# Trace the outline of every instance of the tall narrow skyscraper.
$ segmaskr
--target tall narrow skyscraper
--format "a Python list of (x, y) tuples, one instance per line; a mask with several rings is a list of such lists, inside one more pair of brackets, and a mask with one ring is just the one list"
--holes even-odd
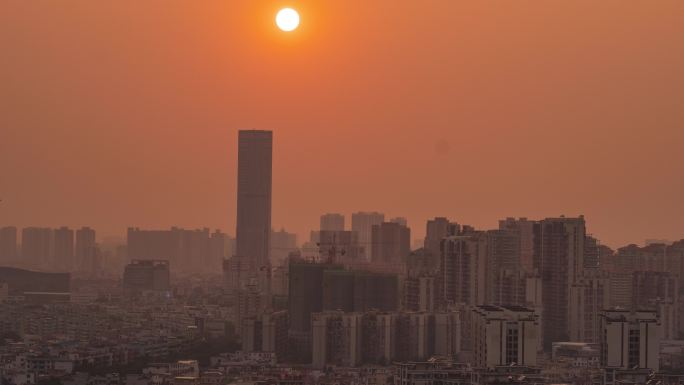
[(237, 200), (236, 255), (253, 259), (257, 266), (263, 266), (269, 263), (269, 241), (271, 229), (271, 202), (272, 168), (272, 131), (250, 130), (240, 130), (238, 137), (238, 196)]

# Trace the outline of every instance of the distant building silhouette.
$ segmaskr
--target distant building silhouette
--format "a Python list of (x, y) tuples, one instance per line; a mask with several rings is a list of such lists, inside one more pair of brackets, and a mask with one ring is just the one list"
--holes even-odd
[(240, 130), (238, 136), (238, 169), (237, 218), (236, 237), (237, 241), (236, 254), (245, 257), (254, 258), (260, 267), (270, 263), (269, 253), (270, 249), (271, 217), (272, 154), (272, 131)]
[(47, 267), (51, 260), (53, 245), (53, 233), (51, 228), (45, 228), (30, 227), (22, 229), (22, 239), (21, 243), (22, 257), (23, 261), (31, 266), (44, 268)]
[(17, 227), (4, 227), (0, 229), (0, 263), (14, 260), (18, 257), (17, 250)]
[(134, 260), (125, 267), (123, 278), (123, 288), (126, 292), (138, 294), (149, 291), (154, 292), (162, 292), (170, 290), (170, 271), (169, 262), (165, 260)]
[(458, 234), (460, 230), (460, 225), (457, 223), (449, 221), (446, 217), (437, 217), (427, 221), (426, 228), (426, 234), (424, 242), (424, 247), (427, 252), (426, 256), (428, 259), (426, 263), (432, 266), (438, 266), (441, 252), (441, 243), (444, 238)]
[(61, 227), (54, 230), (54, 245), (53, 262), (55, 266), (58, 266), (67, 271), (71, 271), (73, 267), (74, 251), (74, 231), (67, 227)]
[(297, 235), (294, 233), (290, 233), (282, 229), (279, 231), (272, 231), (270, 239), (271, 247), (270, 245), (271, 252), (270, 250), (271, 261), (274, 263), (286, 259), (289, 254), (297, 250)]
[(233, 254), (232, 249), (232, 240), (227, 234), (223, 233), (219, 230), (216, 230), (210, 234), (209, 239), (208, 253), (209, 263), (210, 266), (215, 269), (222, 269), (223, 259), (230, 256)]
[(344, 215), (335, 213), (330, 213), (321, 215), (320, 220), (320, 231), (345, 231), (345, 219)]
[(358, 261), (363, 256), (363, 250), (358, 241), (358, 233), (352, 231), (334, 230), (321, 230), (318, 234), (319, 238), (318, 242), (320, 259), (333, 263), (338, 263)]
[(82, 272), (94, 273), (101, 269), (101, 263), (99, 260), (100, 257), (96, 242), (96, 234), (95, 230), (88, 227), (83, 227), (76, 231), (75, 244), (75, 269)]
[(389, 264), (399, 264), (406, 263), (407, 258), (410, 253), (410, 229), (398, 223), (388, 222), (384, 222), (372, 227), (371, 245), (373, 262)]
[(210, 233), (208, 228), (193, 230), (188, 230), (174, 227), (169, 230), (142, 230), (138, 228), (129, 228), (127, 234), (127, 253), (129, 259), (168, 260), (178, 273), (211, 273), (220, 272), (222, 261), (225, 255), (226, 237), (221, 233)]
[(365, 254), (365, 258), (369, 260), (372, 259), (372, 249), (371, 245), (372, 241), (372, 228), (374, 225), (378, 225), (384, 222), (385, 218), (384, 214), (377, 212), (358, 212), (352, 214), (352, 219), (351, 230), (358, 233), (358, 242), (363, 249)]

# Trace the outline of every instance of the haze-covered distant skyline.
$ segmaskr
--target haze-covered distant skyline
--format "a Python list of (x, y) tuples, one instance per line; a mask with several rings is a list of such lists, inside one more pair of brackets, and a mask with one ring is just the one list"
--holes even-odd
[(8, 1), (0, 6), (0, 159), (0, 226), (92, 226), (99, 234), (125, 236), (125, 228), (212, 227), (235, 235), (238, 129), (273, 130), (273, 227), (298, 233), (303, 241), (325, 212), (341, 212), (349, 219), (354, 211), (381, 211), (388, 217), (406, 216), (414, 239), (424, 236), (426, 220), (439, 215), (480, 228), (495, 228), (499, 219), (524, 216), (531, 219), (585, 214), (588, 231), (613, 248), (654, 238), (684, 239), (684, 162), (681, 157), (684, 134), (684, 7), (682, 1), (634, 2), (613, 1), (499, 2), (291, 1), (301, 14), (300, 28), (287, 36), (276, 29), (272, 18), (283, 1), (97, 2), (78, 0), (66, 3)]

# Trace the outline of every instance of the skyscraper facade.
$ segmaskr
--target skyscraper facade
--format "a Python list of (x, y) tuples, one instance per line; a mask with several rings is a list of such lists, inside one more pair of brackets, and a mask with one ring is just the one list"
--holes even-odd
[(473, 306), (485, 304), (486, 300), (485, 294), (486, 284), (487, 240), (486, 234), (482, 232), (472, 232), (466, 235), (451, 236), (443, 240), (440, 268), (440, 276), (442, 293), (440, 293), (441, 300), (446, 303), (453, 304), (461, 303)]
[(266, 266), (270, 261), (271, 204), (272, 178), (272, 132), (257, 130), (240, 130), (238, 136), (238, 176), (237, 221), (236, 234), (237, 242), (236, 251), (237, 255), (255, 259), (257, 266)]
[(358, 239), (359, 245), (363, 248), (366, 260), (372, 258), (371, 242), (372, 240), (372, 226), (382, 224), (385, 218), (384, 214), (377, 212), (358, 212), (352, 214), (352, 220), (351, 229), (358, 233)]
[(570, 337), (569, 323), (570, 299), (571, 288), (582, 276), (583, 271), (584, 241), (586, 233), (584, 217), (574, 218), (548, 218), (540, 221), (534, 225), (534, 266), (541, 273), (542, 285), (544, 344), (545, 349), (550, 349), (552, 342), (568, 341)]
[(520, 249), (519, 255), (520, 263), (520, 267), (529, 272), (534, 270), (533, 262), (534, 248), (534, 238), (533, 229), (536, 222), (523, 217), (518, 219), (510, 217), (499, 221), (499, 230), (516, 232), (518, 233)]

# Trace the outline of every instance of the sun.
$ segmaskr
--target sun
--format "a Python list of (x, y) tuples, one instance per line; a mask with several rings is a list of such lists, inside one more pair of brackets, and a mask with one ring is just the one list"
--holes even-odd
[(277, 13), (275, 21), (277, 26), (283, 31), (288, 32), (295, 30), (298, 26), (300, 21), (299, 15), (297, 11), (291, 8), (283, 8)]

